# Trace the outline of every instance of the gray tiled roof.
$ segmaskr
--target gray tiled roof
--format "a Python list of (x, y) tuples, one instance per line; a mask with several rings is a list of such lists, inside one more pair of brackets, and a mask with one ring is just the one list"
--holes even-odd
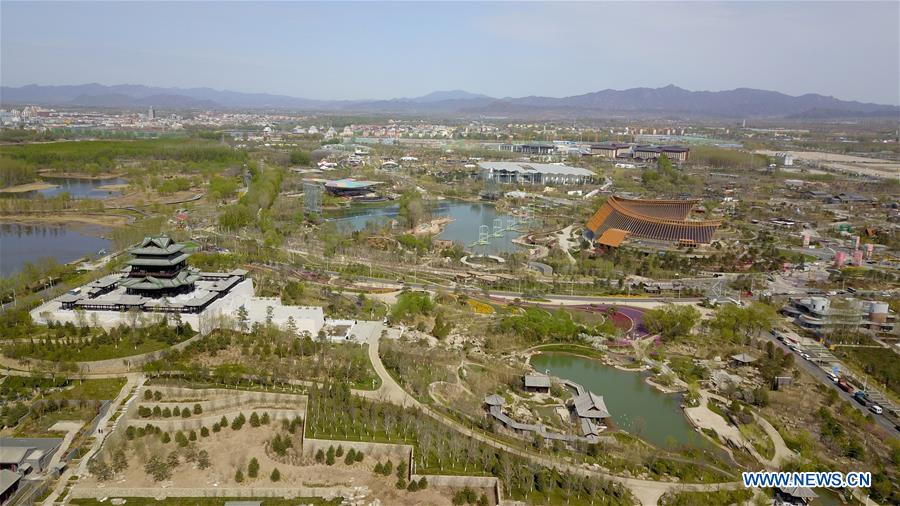
[(574, 399), (574, 405), (577, 415), (583, 418), (607, 418), (611, 416), (606, 407), (602, 396), (599, 396), (589, 391)]

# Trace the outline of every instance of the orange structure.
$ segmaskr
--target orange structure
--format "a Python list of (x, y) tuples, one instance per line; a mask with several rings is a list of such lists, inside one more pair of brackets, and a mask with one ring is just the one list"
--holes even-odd
[[(686, 220), (697, 200), (641, 200), (627, 199), (611, 196), (588, 221), (583, 236), (591, 242), (603, 238), (609, 242), (620, 242), (625, 236), (620, 231), (627, 232), (628, 236), (689, 245), (709, 243), (722, 221), (716, 220), (691, 221)], [(611, 235), (605, 232), (615, 229), (614, 236), (619, 241), (609, 241)]]

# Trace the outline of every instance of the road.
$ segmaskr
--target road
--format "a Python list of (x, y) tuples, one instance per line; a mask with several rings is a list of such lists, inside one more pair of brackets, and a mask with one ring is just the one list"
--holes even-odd
[(837, 392), (841, 399), (847, 402), (864, 415), (866, 416), (871, 415), (876, 423), (887, 431), (892, 437), (900, 437), (900, 431), (897, 430), (893, 422), (883, 415), (876, 415), (854, 400), (852, 396), (838, 387), (837, 384), (830, 380), (828, 373), (816, 364), (803, 358), (798, 354), (794, 352), (769, 332), (763, 332), (763, 337), (771, 341), (785, 352), (794, 354), (796, 365), (804, 370), (823, 384)]

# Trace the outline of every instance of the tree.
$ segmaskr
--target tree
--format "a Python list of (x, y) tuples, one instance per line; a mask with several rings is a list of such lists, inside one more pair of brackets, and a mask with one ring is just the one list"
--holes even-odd
[(272, 482), (276, 482), (280, 481), (281, 477), (280, 471), (276, 468), (275, 468), (270, 475), (270, 479)]
[(261, 423), (258, 414), (254, 411), (251, 415), (251, 416), (249, 421), (251, 426), (255, 428), (260, 426)]
[(290, 154), (290, 160), (291, 164), (296, 165), (301, 165), (303, 166), (310, 165), (311, 162), (310, 155), (308, 152), (301, 150), (293, 150)]
[(171, 476), (172, 468), (165, 463), (159, 455), (155, 455), (150, 458), (145, 466), (145, 472), (153, 477), (154, 480), (158, 482), (168, 480)]
[(209, 430), (207, 427), (203, 426), (202, 428), (201, 426), (201, 431), (200, 433), (201, 437), (208, 437), (210, 434)]
[(404, 226), (409, 229), (414, 229), (426, 215), (426, 209), (420, 193), (414, 188), (403, 193), (399, 200), (399, 205), (398, 216), (401, 220)]
[(435, 322), (432, 331), (432, 335), (437, 338), (442, 340), (446, 338), (449, 334), (453, 326), (450, 322), (446, 321), (443, 312), (438, 312), (435, 318)]
[(244, 479), (244, 475), (241, 469), (238, 469), (235, 474), (234, 478), (235, 482), (239, 483), (243, 483)]
[(249, 324), (248, 326), (249, 318), (249, 314), (247, 310), (243, 304), (237, 309), (237, 317), (239, 324), (240, 330), (245, 333), (249, 330)]
[(324, 462), (325, 460), (325, 455), (324, 451), (321, 448), (316, 452), (315, 457), (315, 461), (320, 464)]
[(202, 450), (198, 453), (197, 460), (198, 468), (202, 470), (210, 467), (211, 465), (208, 452), (206, 450)]
[(168, 432), (165, 432), (162, 434), (161, 441), (164, 444), (168, 444), (171, 440), (170, 436)]
[(355, 461), (356, 453), (355, 451), (352, 447), (346, 454), (345, 459), (344, 461), (345, 465), (352, 465)]
[(248, 467), (248, 477), (252, 478), (256, 478), (258, 476), (259, 468), (260, 467), (257, 459), (255, 457), (250, 460)]
[(89, 471), (96, 476), (99, 481), (107, 481), (113, 477), (113, 471), (105, 461), (100, 458), (94, 458), (89, 463)]
[(644, 325), (651, 333), (659, 333), (664, 340), (671, 340), (688, 335), (700, 319), (700, 314), (694, 307), (687, 305), (677, 305), (669, 303), (661, 307), (650, 309), (644, 313)]
[(202, 413), (202, 408), (200, 404), (198, 403), (194, 405), (193, 410), (193, 414), (198, 415)]
[(335, 462), (335, 451), (333, 446), (330, 446), (327, 452), (326, 453), (326, 458), (325, 463), (330, 466), (334, 464)]

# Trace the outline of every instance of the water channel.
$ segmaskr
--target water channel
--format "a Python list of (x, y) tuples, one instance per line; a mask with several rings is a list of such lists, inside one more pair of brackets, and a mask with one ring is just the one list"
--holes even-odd
[(683, 397), (679, 394), (664, 394), (644, 382), (649, 373), (624, 371), (603, 364), (595, 360), (568, 354), (542, 353), (531, 358), (531, 363), (538, 372), (546, 371), (553, 376), (571, 380), (602, 396), (616, 427), (639, 437), (661, 448), (669, 448), (672, 440), (678, 445), (707, 448), (713, 446), (693, 429), (680, 408)]

